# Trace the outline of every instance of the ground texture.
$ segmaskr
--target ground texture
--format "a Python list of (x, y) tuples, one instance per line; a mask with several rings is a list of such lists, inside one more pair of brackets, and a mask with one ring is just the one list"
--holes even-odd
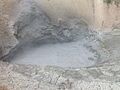
[(104, 64), (100, 65), (96, 67), (83, 68), (77, 69), (66, 69), (58, 67), (45, 66), (45, 67), (29, 65), (14, 65), (2, 62), (0, 62), (0, 86), (6, 89), (0, 89), (3, 90), (120, 90), (120, 65), (120, 61), (113, 61), (115, 62), (111, 62)]

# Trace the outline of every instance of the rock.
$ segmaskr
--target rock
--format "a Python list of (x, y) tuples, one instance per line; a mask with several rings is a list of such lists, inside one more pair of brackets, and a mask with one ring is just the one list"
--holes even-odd
[(12, 32), (9, 31), (8, 21), (6, 17), (5, 18), (3, 14), (1, 17), (0, 15), (0, 58), (3, 57), (3, 56), (8, 54), (12, 48), (14, 48), (18, 42), (17, 40), (12, 33)]

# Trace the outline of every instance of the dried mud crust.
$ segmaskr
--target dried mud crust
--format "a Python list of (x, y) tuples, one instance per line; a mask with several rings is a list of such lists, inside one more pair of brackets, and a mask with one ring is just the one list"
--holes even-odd
[(120, 64), (119, 60), (106, 64), (104, 64), (100, 66), (96, 67), (87, 68), (75, 69), (68, 69), (57, 67), (48, 66), (42, 67), (42, 66), (24, 65), (14, 65), (2, 62), (0, 62), (0, 86), (7, 86), (8, 88), (8, 90), (119, 90), (120, 88)]

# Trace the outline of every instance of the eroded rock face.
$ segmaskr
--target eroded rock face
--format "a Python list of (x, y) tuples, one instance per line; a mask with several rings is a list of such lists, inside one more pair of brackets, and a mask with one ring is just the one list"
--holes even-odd
[[(8, 54), (12, 48), (14, 48), (18, 42), (16, 38), (14, 36), (10, 29), (9, 24), (9, 20), (8, 9), (11, 9), (9, 8), (10, 2), (7, 0), (1, 0), (0, 3), (0, 58), (3, 57), (3, 56)], [(11, 2), (12, 4), (12, 1)]]
[(6, 17), (2, 16), (0, 16), (0, 58), (5, 55), (9, 53), (10, 50), (14, 47), (15, 47), (18, 42), (17, 40), (12, 33), (12, 32), (9, 31), (8, 22), (7, 24), (8, 21)]

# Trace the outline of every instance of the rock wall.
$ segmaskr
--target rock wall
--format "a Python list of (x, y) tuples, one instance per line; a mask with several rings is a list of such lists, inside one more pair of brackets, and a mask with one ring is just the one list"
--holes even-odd
[(95, 16), (94, 14), (95, 18), (95, 26), (99, 28), (99, 27), (106, 28), (113, 28), (117, 26), (119, 23), (120, 25), (120, 8), (118, 4), (118, 6), (113, 3), (109, 4), (106, 3), (101, 0), (95, 0)]
[(6, 7), (6, 4), (4, 0), (1, 0), (0, 3), (0, 58), (5, 55), (8, 54), (10, 50), (14, 47), (16, 47), (14, 46), (18, 43), (16, 38), (15, 38), (13, 34), (10, 30), (9, 23), (8, 24), (9, 20), (9, 15), (5, 12), (7, 12), (6, 9), (7, 5)]
[[(81, 18), (87, 22), (88, 24), (93, 26), (97, 28), (110, 28), (118, 24), (119, 24), (120, 20), (120, 9), (119, 5), (115, 5), (114, 3), (109, 4), (109, 5), (102, 0), (64, 0), (66, 1), (62, 0), (35, 0), (38, 4), (51, 18), (54, 22), (57, 22), (62, 19), (62, 20), (66, 20), (70, 18), (78, 17)], [(15, 16), (17, 12), (16, 8), (18, 7), (21, 0), (6, 0), (2, 0), (2, 2), (4, 1), (3, 12), (9, 15), (10, 17), (10, 18)]]
[(1, 16), (0, 19), (0, 57), (1, 57), (9, 53), (10, 50), (14, 47), (15, 47), (16, 43), (17, 45), (17, 40), (9, 30), (8, 25), (6, 19), (6, 18)]

